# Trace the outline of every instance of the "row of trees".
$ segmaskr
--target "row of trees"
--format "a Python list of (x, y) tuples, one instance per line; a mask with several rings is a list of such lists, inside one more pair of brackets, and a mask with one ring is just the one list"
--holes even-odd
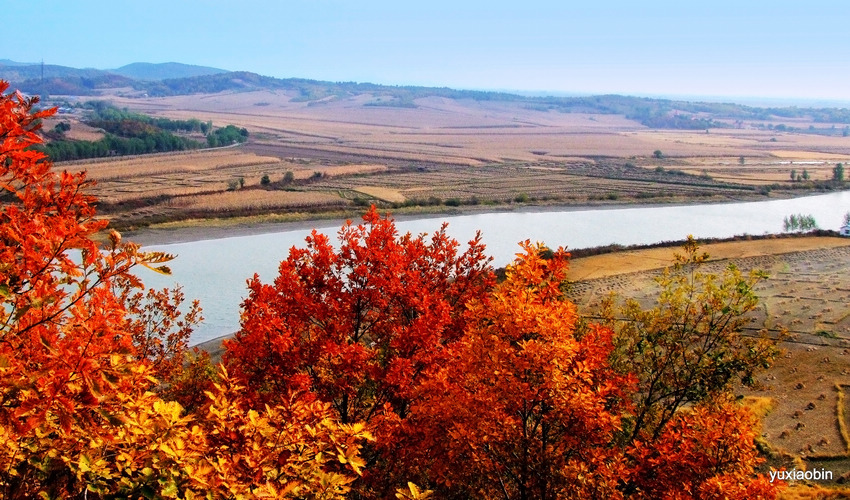
[(210, 147), (226, 146), (238, 143), (244, 143), (247, 139), (249, 134), (246, 128), (238, 128), (232, 125), (228, 125), (225, 127), (216, 129), (206, 135), (207, 142)]
[[(834, 182), (843, 183), (845, 179), (845, 171), (843, 163), (837, 163), (832, 171), (832, 179)], [(795, 168), (790, 171), (790, 177), (792, 181), (807, 181), (810, 179), (810, 175), (807, 169), (803, 169), (802, 173), (798, 173)]]
[(102, 101), (95, 101), (89, 104), (91, 115), (86, 120), (86, 124), (106, 131), (106, 136), (97, 141), (65, 140), (62, 136), (38, 147), (54, 161), (62, 161), (95, 158), (117, 155), (134, 155), (188, 150), (201, 148), (203, 143), (173, 132), (195, 132), (205, 134), (208, 147), (223, 146), (245, 142), (248, 136), (248, 130), (230, 125), (215, 130), (210, 122), (202, 122), (196, 119), (182, 120), (173, 120), (165, 118), (156, 118), (116, 108)]
[(200, 147), (200, 142), (177, 136), (169, 132), (160, 130), (147, 132), (141, 137), (125, 137), (109, 134), (97, 141), (67, 140), (55, 140), (39, 146), (53, 161), (63, 161), (105, 157), (116, 155), (121, 156), (196, 149)]
[(807, 169), (803, 169), (801, 173), (797, 173), (796, 169), (791, 169), (790, 175), (791, 181), (799, 182), (802, 181), (807, 181), (810, 179), (810, 175)]
[(814, 217), (810, 214), (792, 214), (784, 218), (783, 223), (783, 230), (786, 232), (792, 231), (799, 232), (803, 232), (818, 229), (817, 223)]
[(226, 346), (223, 366), (213, 367), (203, 355), (184, 361), (187, 338), (200, 313), (196, 306), (180, 314), (180, 291), (146, 290), (132, 271), (140, 265), (163, 273), (170, 255), (143, 252), (113, 232), (103, 249), (91, 237), (105, 228), (84, 192), (85, 174), (56, 174), (43, 154), (32, 149), (39, 123), (50, 111), (33, 112), (34, 101), (15, 94), (0, 98), (0, 175), (5, 191), (0, 223), (0, 493), (7, 498), (240, 498), (264, 496), (279, 498), (579, 498), (774, 498), (780, 485), (754, 473), (757, 464), (752, 415), (730, 399), (733, 382), (751, 383), (754, 372), (772, 361), (776, 346), (767, 339), (741, 336), (744, 315), (758, 304), (753, 288), (764, 275), (728, 268), (720, 277), (698, 271), (705, 258), (690, 239), (677, 265), (658, 279), (661, 292), (655, 308), (611, 300), (595, 320), (585, 319), (564, 295), (568, 254), (526, 242), (499, 284), (478, 236), (464, 249), (442, 229), (431, 236), (399, 235), (393, 221), (370, 209), (360, 225), (344, 224), (335, 243), (314, 231), (304, 248), (293, 248), (273, 283), (251, 278), (239, 333)]
[(88, 101), (84, 106), (93, 112), (87, 121), (90, 125), (101, 128), (111, 132), (114, 125), (124, 122), (132, 122), (150, 125), (158, 129), (170, 131), (197, 132), (207, 135), (212, 129), (211, 121), (203, 122), (194, 118), (183, 120), (177, 120), (150, 116), (115, 107), (106, 101)]

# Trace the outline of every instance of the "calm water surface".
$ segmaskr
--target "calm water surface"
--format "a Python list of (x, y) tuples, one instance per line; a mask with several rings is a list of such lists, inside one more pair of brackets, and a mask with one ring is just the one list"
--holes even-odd
[[(761, 202), (679, 206), (658, 206), (612, 209), (495, 213), (421, 219), (397, 222), (400, 232), (433, 233), (444, 222), (449, 222), (448, 233), (463, 244), (473, 238), (477, 230), (481, 230), (484, 242), (496, 266), (505, 266), (519, 249), (517, 243), (523, 240), (542, 241), (553, 247), (561, 245), (574, 249), (615, 243), (627, 245), (684, 239), (689, 233), (699, 238), (782, 232), (783, 218), (793, 213), (812, 214), (822, 228), (838, 229), (845, 213), (850, 210), (850, 191), (808, 197)], [(309, 229), (265, 234), (233, 237), (166, 245), (152, 245), (145, 248), (177, 254), (178, 258), (170, 264), (174, 276), (164, 277), (148, 273), (140, 274), (148, 286), (160, 287), (181, 284), (187, 297), (200, 299), (206, 320), (195, 331), (191, 343), (198, 343), (236, 331), (239, 326), (239, 306), (245, 295), (247, 279), (257, 272), (265, 282), (274, 280), (278, 263), (285, 258), (291, 246), (303, 246)], [(333, 236), (338, 231), (338, 226), (318, 227), (320, 231)]]

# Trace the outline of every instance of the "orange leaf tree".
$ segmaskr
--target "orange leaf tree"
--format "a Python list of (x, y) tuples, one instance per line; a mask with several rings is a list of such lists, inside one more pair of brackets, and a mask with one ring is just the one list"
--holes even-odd
[[(41, 120), (53, 112), (34, 110), (38, 99), (4, 93), (9, 85), (0, 81), (0, 302), (0, 498), (111, 498), (195, 498), (203, 496), (234, 498), (257, 494), (281, 498), (342, 498), (362, 467), (358, 447), (369, 436), (360, 425), (340, 426), (321, 402), (307, 402), (250, 409), (242, 388), (222, 372), (204, 397), (190, 396), (194, 411), (188, 413), (178, 402), (162, 400), (158, 379), (181, 381), (182, 356), (192, 324), (200, 318), (197, 304), (184, 316), (177, 308), (183, 297), (178, 291), (145, 291), (141, 282), (129, 271), (139, 264), (164, 273), (168, 254), (140, 252), (136, 244), (123, 244), (114, 230), (104, 252), (91, 237), (106, 227), (106, 221), (95, 219), (94, 199), (84, 193), (85, 174), (55, 173), (47, 157), (31, 147), (41, 142), (37, 133)], [(207, 374), (201, 362), (197, 373)]]
[[(396, 430), (393, 456), (399, 463), (396, 481), (406, 476), (435, 490), (444, 498), (502, 498), (506, 499), (595, 498), (775, 498), (780, 487), (754, 472), (761, 460), (755, 448), (753, 422), (746, 410), (728, 401), (719, 388), (692, 411), (680, 411), (654, 429), (658, 434), (642, 433), (638, 440), (630, 440), (635, 412), (642, 407), (641, 377), (610, 365), (615, 352), (614, 331), (598, 324), (576, 329), (576, 307), (562, 293), (567, 261), (562, 248), (545, 260), (546, 248), (525, 244), (516, 261), (506, 269), (506, 278), (489, 295), (469, 303), (466, 334), (452, 346), (449, 361), (429, 375), (407, 418)], [(620, 352), (613, 358), (626, 366)], [(740, 288), (749, 298), (749, 288)]]
[(145, 368), (135, 369), (133, 361), (135, 351), (125, 316), (127, 310), (112, 286), (138, 285), (127, 271), (138, 263), (149, 264), (166, 256), (141, 254), (136, 246), (115, 244), (104, 254), (90, 237), (107, 223), (94, 219), (93, 199), (82, 191), (86, 183), (84, 174), (55, 173), (44, 155), (30, 147), (41, 142), (37, 134), (41, 121), (53, 111), (33, 111), (38, 99), (3, 93), (9, 85), (0, 81), (0, 200), (0, 301), (0, 433), (0, 485), (7, 497), (28, 496), (36, 492), (49, 492), (53, 495), (69, 494), (73, 480), (68, 463), (89, 452), (91, 441), (109, 432), (107, 424), (120, 412), (120, 399), (115, 396), (134, 387), (151, 385)]
[(611, 371), (607, 359), (612, 347), (610, 329), (592, 328), (581, 338), (575, 337), (576, 306), (564, 298), (561, 286), (565, 278), (567, 254), (560, 248), (550, 260), (540, 256), (547, 249), (525, 243), (515, 263), (507, 267), (506, 279), (489, 294), (469, 303), (466, 335), (453, 346), (449, 361), (430, 377), (400, 436), (405, 445), (397, 451), (427, 478), (434, 479), (442, 497), (507, 498), (528, 499), (609, 497), (616, 494), (619, 454), (608, 448), (620, 427), (620, 409), (630, 380)]
[(773, 484), (763, 475), (756, 475), (753, 468), (761, 462), (754, 443), (756, 422), (750, 412), (723, 396), (702, 402), (691, 410), (677, 413), (656, 439), (636, 442), (633, 448), (629, 450), (634, 466), (629, 472), (630, 479), (623, 488), (632, 498), (709, 499), (745, 498), (750, 499), (768, 499), (776, 497), (781, 486), (779, 482)]
[(363, 225), (346, 224), (338, 233), (339, 251), (335, 250), (327, 236), (314, 232), (307, 239), (307, 249), (292, 248), (273, 284), (263, 284), (256, 275), (249, 283), (249, 295), (243, 304), (242, 327), (233, 341), (226, 343), (225, 361), (229, 370), (255, 392), (259, 401), (272, 401), (300, 393), (329, 402), (343, 423), (367, 421), (386, 412), (402, 416), (407, 413), (416, 386), (430, 367), (444, 359), (444, 346), (459, 339), (465, 327), (464, 306), (472, 298), (482, 295), (492, 284), (492, 274), (478, 237), (460, 254), (458, 243), (447, 236), (445, 226), (427, 240), (425, 236), (398, 235), (393, 220), (380, 217), (374, 207), (363, 216)]

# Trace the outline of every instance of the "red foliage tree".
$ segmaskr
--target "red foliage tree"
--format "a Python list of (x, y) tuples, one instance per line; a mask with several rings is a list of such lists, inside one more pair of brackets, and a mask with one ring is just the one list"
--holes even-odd
[(469, 304), (466, 336), (452, 347), (451, 359), (430, 377), (400, 434), (404, 444), (395, 453), (411, 463), (409, 474), (417, 470), (433, 480), (442, 497), (528, 499), (615, 497), (620, 454), (609, 448), (620, 426), (620, 412), (630, 380), (611, 371), (607, 359), (612, 347), (610, 329), (590, 328), (582, 338), (575, 337), (576, 307), (564, 298), (561, 286), (566, 277), (567, 254), (560, 248), (550, 260), (540, 257), (545, 248), (525, 243), (517, 261), (506, 269), (506, 279), (488, 295)]
[[(208, 365), (202, 362), (180, 374), (186, 341), (199, 312), (195, 304), (185, 316), (177, 309), (183, 295), (166, 290), (145, 292), (141, 282), (130, 271), (136, 264), (166, 272), (161, 263), (173, 258), (165, 254), (140, 252), (136, 244), (123, 244), (114, 230), (104, 251), (91, 237), (107, 223), (95, 218), (94, 199), (84, 193), (85, 174), (54, 173), (46, 156), (31, 147), (39, 143), (39, 122), (53, 111), (35, 111), (37, 99), (4, 93), (8, 84), (0, 82), (0, 349), (0, 498), (242, 498), (256, 496), (280, 498), (342, 498), (361, 470), (360, 443), (371, 438), (361, 425), (344, 426), (334, 421), (325, 403), (313, 402), (250, 409), (241, 389), (222, 372), (206, 395), (184, 395), (179, 392), (206, 377)], [(177, 382), (176, 398), (192, 401), (194, 412), (189, 413), (175, 401), (165, 402), (160, 396), (161, 385), (154, 375)]]
[(629, 452), (634, 468), (629, 471), (630, 478), (625, 489), (631, 498), (706, 499), (722, 499), (733, 498), (764, 499), (775, 498), (781, 486), (780, 482), (772, 483), (763, 475), (755, 475), (755, 467), (762, 462), (755, 447), (755, 421), (750, 411), (722, 398), (698, 404), (693, 410), (676, 414), (657, 439), (637, 442)]
[(125, 358), (134, 354), (132, 338), (126, 333), (123, 304), (110, 290), (115, 278), (146, 257), (135, 252), (136, 246), (122, 249), (115, 246), (104, 255), (90, 237), (107, 223), (94, 218), (93, 199), (83, 193), (85, 174), (54, 173), (43, 154), (30, 148), (41, 141), (37, 134), (42, 119), (51, 115), (53, 111), (33, 111), (38, 99), (3, 93), (9, 85), (0, 81), (0, 195), (3, 201), (0, 213), (0, 425), (0, 485), (6, 497), (27, 496), (43, 490), (39, 485), (48, 484), (53, 495), (67, 494), (73, 479), (62, 458), (79, 456), (87, 446), (81, 436), (87, 433), (97, 437), (115, 409), (113, 394), (137, 383), (145, 386)]
[(459, 244), (447, 236), (445, 226), (427, 241), (425, 236), (399, 235), (392, 219), (380, 217), (374, 207), (363, 216), (363, 225), (346, 224), (339, 232), (339, 252), (334, 249), (327, 236), (314, 232), (307, 240), (307, 249), (292, 248), (273, 284), (263, 284), (256, 275), (249, 283), (249, 295), (243, 304), (242, 327), (233, 341), (226, 343), (225, 363), (231, 372), (253, 390), (260, 401), (287, 400), (294, 392), (313, 396), (330, 403), (343, 423), (366, 421), (387, 412), (404, 417), (408, 410), (415, 387), (428, 369), (445, 359), (445, 346), (459, 339), (465, 328), (464, 304), (486, 292), (494, 280), (479, 239), (471, 241), (468, 249), (459, 254)]

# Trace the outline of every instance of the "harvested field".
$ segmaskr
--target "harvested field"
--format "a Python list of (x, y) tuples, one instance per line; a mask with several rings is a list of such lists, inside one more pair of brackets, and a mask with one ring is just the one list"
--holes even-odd
[[(626, 251), (572, 259), (570, 266), (570, 279), (577, 281), (591, 280), (628, 273), (648, 271), (667, 267), (673, 261), (675, 253), (679, 252), (679, 248), (655, 248), (649, 249)], [(700, 248), (710, 254), (710, 261), (759, 257), (765, 255), (773, 255), (850, 246), (850, 239), (834, 237), (805, 237), (796, 238), (760, 239), (756, 241), (735, 241), (706, 244)]]
[[(251, 188), (263, 181), (284, 188), (291, 178), (297, 189), (336, 196), (353, 206), (365, 197), (387, 208), (404, 203), (417, 205), (539, 203), (588, 205), (598, 203), (723, 201), (809, 194), (816, 186), (791, 182), (789, 171), (807, 169), (812, 180), (828, 180), (835, 162), (850, 162), (850, 138), (777, 130), (780, 123), (732, 122), (729, 127), (706, 130), (653, 130), (620, 115), (572, 113), (516, 102), (429, 97), (416, 99), (407, 107), (381, 105), (389, 97), (378, 92), (308, 101), (293, 93), (267, 90), (158, 98), (113, 97), (113, 105), (159, 116), (178, 119), (196, 118), (220, 126), (231, 124), (250, 130), (249, 144), (221, 152), (199, 152), (139, 160), (106, 160), (67, 165), (86, 169), (99, 184), (95, 192), (104, 201), (110, 216), (125, 225), (134, 222), (132, 211), (144, 205), (154, 215), (161, 207), (169, 220), (182, 217), (175, 205), (158, 207), (163, 197), (198, 196), (225, 192), (235, 180)], [(830, 125), (788, 120), (786, 124), (805, 131), (810, 124), (822, 128)], [(664, 155), (654, 158), (656, 149)]]
[(51, 118), (45, 119), (43, 127), (44, 130), (52, 130), (58, 123), (63, 122), (70, 124), (71, 128), (64, 134), (67, 139), (72, 140), (91, 141), (93, 142), (102, 139), (105, 135), (103, 130), (89, 126), (79, 121), (75, 116), (62, 115), (58, 115)]
[(269, 209), (316, 207), (320, 206), (331, 207), (343, 205), (345, 201), (336, 196), (322, 193), (290, 191), (270, 191), (254, 189), (252, 190), (241, 190), (198, 196), (186, 196), (175, 199), (169, 202), (169, 206), (194, 212), (198, 211), (207, 212), (247, 211)]
[(279, 163), (280, 159), (273, 157), (263, 157), (234, 148), (225, 148), (209, 150), (166, 153), (138, 156), (64, 162), (60, 164), (64, 169), (81, 171), (86, 170), (89, 176), (101, 183), (115, 180), (130, 181), (136, 178), (146, 178), (151, 175), (174, 174), (196, 175), (200, 173), (218, 171), (224, 169), (234, 169)]
[(353, 188), (354, 191), (359, 192), (383, 201), (392, 202), (405, 202), (405, 197), (399, 191), (392, 189), (382, 187), (368, 186), (363, 186), (359, 187)]
[(375, 96), (362, 96), (314, 103), (296, 102), (283, 92), (250, 92), (238, 94), (218, 94), (201, 98), (187, 96), (153, 99), (125, 99), (118, 104), (175, 118), (195, 117), (220, 123), (233, 123), (263, 135), (268, 142), (333, 153), (345, 152), (371, 157), (473, 165), (505, 161), (533, 161), (537, 159), (600, 156), (627, 158), (649, 157), (658, 148), (671, 157), (727, 157), (731, 155), (753, 157), (767, 155), (773, 150), (801, 150), (805, 156), (814, 153), (848, 154), (848, 142), (845, 138), (753, 129), (719, 129), (691, 131), (655, 131), (617, 115), (582, 114), (533, 109), (517, 103), (456, 100), (433, 97), (415, 100), (416, 108), (402, 108), (366, 106)]
[[(238, 147), (229, 147), (206, 150), (68, 162), (61, 163), (58, 167), (73, 171), (87, 171), (87, 176), (98, 182), (91, 190), (100, 200), (102, 211), (119, 224), (128, 224), (138, 220), (168, 220), (195, 216), (252, 213), (279, 209), (283, 210), (307, 208), (316, 209), (333, 209), (349, 203), (335, 191), (294, 192), (285, 179), (288, 172), (296, 184), (308, 184), (318, 179), (331, 179), (382, 173), (387, 171), (387, 166), (374, 163), (343, 164), (327, 162), (313, 162), (258, 155)], [(274, 191), (249, 189), (234, 191), (238, 187), (255, 188), (265, 182)], [(281, 187), (290, 191), (280, 191)]]

